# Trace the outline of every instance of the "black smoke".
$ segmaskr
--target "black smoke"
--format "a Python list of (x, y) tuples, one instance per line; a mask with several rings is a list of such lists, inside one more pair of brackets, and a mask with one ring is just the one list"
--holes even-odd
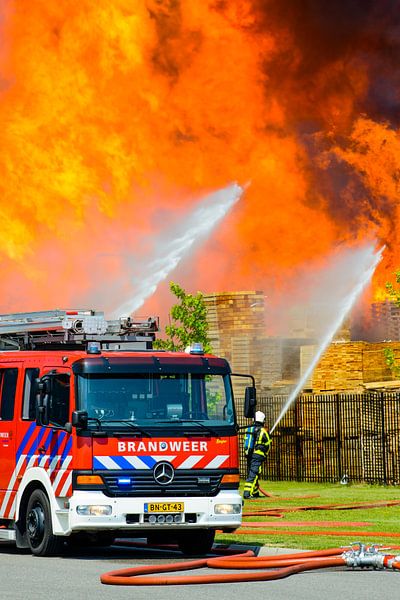
[[(400, 124), (400, 73), (399, 69), (400, 51), (400, 0), (335, 0), (329, 3), (318, 0), (254, 0), (253, 4), (259, 34), (271, 34), (275, 37), (277, 50), (273, 57), (266, 57), (264, 66), (268, 87), (281, 92), (281, 98), (292, 112), (294, 118), (314, 121), (316, 127), (331, 117), (323, 106), (334, 96), (354, 96), (353, 114), (363, 113), (375, 119), (389, 120), (395, 126)], [(361, 93), (354, 84), (353, 77), (358, 67), (365, 72), (368, 79), (366, 90)]]

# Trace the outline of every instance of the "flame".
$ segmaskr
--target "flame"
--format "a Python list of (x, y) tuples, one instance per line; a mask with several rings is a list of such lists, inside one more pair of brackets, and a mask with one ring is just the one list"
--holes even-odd
[(351, 246), (368, 237), (388, 247), (373, 281), (375, 298), (385, 297), (385, 283), (400, 265), (398, 215), (400, 144), (396, 111), (400, 86), (397, 64), (398, 32), (392, 19), (396, 3), (333, 3), (328, 12), (320, 2), (237, 0), (195, 2), (184, 0), (46, 2), (34, 0), (27, 6), (23, 0), (3, 1), (0, 16), (1, 37), (0, 122), (3, 143), (0, 158), (0, 264), (3, 272), (0, 310), (26, 310), (89, 303), (100, 309), (123, 303), (132, 294), (129, 263), (145, 260), (159, 236), (179, 222), (204, 195), (233, 181), (251, 182), (245, 195), (219, 228), (175, 277), (192, 289), (211, 291), (245, 288), (288, 290), (296, 270), (325, 255), (339, 245)]

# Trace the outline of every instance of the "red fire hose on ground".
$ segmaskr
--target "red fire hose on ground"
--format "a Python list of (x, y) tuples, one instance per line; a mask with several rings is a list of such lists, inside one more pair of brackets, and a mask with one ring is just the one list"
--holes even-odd
[[(400, 557), (392, 554), (381, 554), (376, 546), (366, 546), (360, 543), (356, 546), (350, 547), (344, 552), (342, 548), (334, 548), (320, 551), (281, 555), (280, 557), (272, 556), (255, 557), (252, 551), (237, 555), (208, 558), (186, 562), (182, 561), (166, 565), (149, 565), (113, 571), (101, 575), (101, 583), (111, 585), (157, 586), (166, 585), (181, 585), (215, 583), (262, 581), (281, 579), (300, 572), (324, 568), (341, 567), (370, 567), (376, 569), (387, 569), (400, 570)], [(162, 575), (167, 573), (200, 569), (205, 567), (212, 569), (231, 569), (264, 570), (261, 572), (253, 573), (243, 572), (230, 574), (210, 575), (182, 575), (178, 576)]]
[[(371, 567), (375, 569), (387, 569), (400, 570), (400, 556), (389, 554), (381, 554), (377, 546), (366, 546), (360, 542), (355, 546), (350, 547), (345, 551), (341, 547), (326, 550), (282, 555), (278, 558), (274, 556), (255, 556), (252, 550), (240, 555), (227, 549), (215, 548), (214, 553), (223, 553), (223, 556), (201, 559), (187, 562), (183, 561), (165, 565), (151, 565), (112, 571), (101, 575), (101, 583), (111, 585), (134, 585), (138, 586), (161, 585), (180, 585), (235, 582), (265, 581), (283, 578), (304, 571), (332, 567)], [(290, 507), (258, 510), (244, 513), (243, 517), (254, 516), (273, 516), (283, 518), (283, 513), (305, 510), (344, 510), (360, 508), (370, 508), (400, 504), (400, 501), (383, 502)], [(339, 535), (392, 537), (390, 533), (380, 532), (319, 531), (315, 532), (306, 531), (288, 532), (266, 530), (248, 531), (252, 527), (258, 528), (267, 525), (261, 522), (244, 524), (236, 533), (255, 535), (262, 533), (282, 533), (302, 535)], [(265, 570), (260, 573), (240, 573), (216, 575), (172, 576), (166, 574), (171, 572), (194, 570), (202, 568), (216, 569)], [(136, 542), (121, 541), (121, 545), (137, 545)], [(352, 527), (364, 525), (360, 523), (351, 523)], [(393, 550), (400, 546), (391, 546)], [(307, 522), (311, 527), (314, 522)], [(394, 538), (400, 534), (393, 534)]]

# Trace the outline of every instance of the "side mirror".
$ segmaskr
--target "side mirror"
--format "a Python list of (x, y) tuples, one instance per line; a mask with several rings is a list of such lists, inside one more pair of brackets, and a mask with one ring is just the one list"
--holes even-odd
[(80, 429), (87, 429), (88, 421), (88, 415), (87, 411), (79, 410), (77, 411), (73, 411), (72, 414), (72, 427), (74, 427)]
[(256, 389), (253, 385), (248, 387), (247, 386), (245, 390), (244, 413), (245, 418), (254, 418), (257, 401), (256, 400)]
[(40, 426), (49, 426), (49, 397), (51, 393), (52, 385), (52, 378), (48, 376), (45, 376), (37, 380), (37, 386), (38, 392), (36, 398), (36, 424)]

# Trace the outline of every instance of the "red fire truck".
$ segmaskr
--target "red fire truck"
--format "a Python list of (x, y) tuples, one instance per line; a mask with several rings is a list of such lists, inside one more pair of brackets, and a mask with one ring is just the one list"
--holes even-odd
[[(91, 310), (56, 310), (0, 316), (0, 540), (14, 540), (18, 548), (29, 548), (34, 555), (42, 556), (60, 553), (65, 545), (99, 544), (110, 545), (116, 537), (142, 537), (152, 541), (175, 541), (183, 552), (190, 555), (207, 553), (212, 546), (216, 529), (231, 533), (241, 524), (242, 502), (239, 492), (238, 431), (231, 382), (231, 370), (226, 360), (205, 354), (197, 344), (185, 352), (165, 352), (151, 349), (159, 323), (156, 318), (133, 321), (130, 317), (108, 322), (102, 313)], [(246, 391), (245, 414), (251, 417), (255, 404), (254, 378)]]

